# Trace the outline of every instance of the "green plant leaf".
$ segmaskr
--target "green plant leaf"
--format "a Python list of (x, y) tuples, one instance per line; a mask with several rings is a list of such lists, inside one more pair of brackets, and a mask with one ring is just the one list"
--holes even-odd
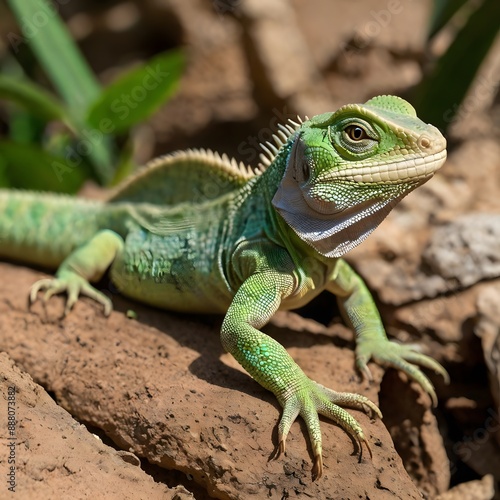
[(182, 52), (176, 50), (160, 54), (141, 66), (130, 71), (105, 88), (90, 110), (87, 120), (96, 129), (110, 129), (115, 133), (124, 132), (134, 125), (146, 119), (160, 107), (173, 93), (177, 87), (184, 65), (184, 58)]
[(18, 143), (6, 140), (0, 140), (0, 154), (3, 178), (8, 179), (10, 186), (34, 190), (76, 193), (88, 176), (88, 168), (85, 164), (75, 165), (65, 158), (51, 155), (38, 146), (30, 144)]
[(8, 0), (9, 5), (15, 14), (23, 34), (59, 92), (76, 116), (83, 116), (89, 104), (98, 96), (100, 89), (98, 82), (77, 48), (57, 12), (55, 5), (43, 0)]
[(12, 110), (8, 110), (8, 119), (9, 127), (8, 136), (11, 141), (22, 143), (40, 143), (43, 139), (44, 133), (47, 123), (24, 109), (14, 109)]
[[(467, 22), (457, 34), (455, 39), (447, 50), (436, 63), (431, 73), (427, 75), (414, 92), (412, 102), (423, 120), (436, 126), (442, 130), (446, 130), (453, 120), (479, 68), (495, 39), (500, 27), (500, 0), (485, 0), (470, 16)], [(486, 88), (481, 91), (494, 92), (497, 82), (492, 80), (485, 83)]]
[(0, 154), (0, 188), (10, 188), (11, 184), (6, 174), (7, 163), (6, 159), (4, 159)]
[(461, 9), (463, 5), (470, 0), (434, 0), (433, 11), (431, 17), (428, 38), (431, 38), (448, 23), (453, 16)]
[(125, 143), (121, 149), (120, 156), (118, 159), (117, 164), (115, 170), (115, 174), (113, 179), (110, 184), (111, 186), (115, 186), (127, 178), (134, 170), (137, 166), (133, 158), (133, 145), (130, 139), (125, 142)]
[(96, 175), (103, 185), (109, 183), (113, 177), (114, 152), (110, 138), (101, 134), (100, 139), (95, 139), (98, 133), (86, 125), (85, 120), (89, 105), (96, 100), (100, 92), (100, 85), (59, 17), (55, 5), (45, 0), (8, 0), (10, 7), (15, 14), (24, 36), (41, 63), (54, 85), (68, 106), (68, 113), (71, 117), (71, 121), (80, 136), (80, 143), (84, 144), (89, 134), (94, 137), (88, 156), (95, 168)]
[(6, 99), (17, 103), (25, 108), (33, 114), (47, 121), (54, 120), (61, 120), (65, 121), (67, 118), (65, 109), (57, 99), (41, 87), (33, 83), (26, 79), (20, 80), (21, 79), (0, 74), (0, 99)]

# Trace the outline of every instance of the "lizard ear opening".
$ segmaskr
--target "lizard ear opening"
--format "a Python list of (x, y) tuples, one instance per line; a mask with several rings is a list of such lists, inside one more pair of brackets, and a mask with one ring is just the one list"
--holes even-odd
[(296, 170), (300, 170), (300, 178), (301, 184), (306, 184), (310, 180), (311, 174), (311, 163), (307, 158), (303, 157), (301, 160), (300, 165), (296, 165)]
[[(311, 177), (312, 159), (308, 158), (305, 153), (305, 144), (301, 137), (300, 133), (295, 139), (288, 162), (287, 171), (289, 170), (293, 178), (298, 184), (301, 189), (308, 183)], [(286, 171), (285, 176), (288, 175)]]

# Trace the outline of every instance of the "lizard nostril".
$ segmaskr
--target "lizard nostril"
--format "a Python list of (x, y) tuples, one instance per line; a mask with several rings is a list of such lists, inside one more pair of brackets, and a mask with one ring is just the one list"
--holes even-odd
[(419, 136), (418, 143), (419, 147), (425, 149), (429, 148), (431, 145), (431, 140), (426, 136), (421, 136), (420, 138)]

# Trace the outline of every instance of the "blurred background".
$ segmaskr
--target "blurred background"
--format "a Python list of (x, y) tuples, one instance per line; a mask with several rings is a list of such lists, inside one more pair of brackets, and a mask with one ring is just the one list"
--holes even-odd
[[(453, 381), (449, 387), (434, 379), (441, 402), (435, 416), (439, 433), (422, 438), (422, 423), (414, 423), (414, 433), (402, 430), (404, 410), (390, 413), (395, 404), (389, 389), (381, 395), (381, 405), (398, 450), (411, 477), (430, 498), (454, 485), (486, 476), (500, 482), (500, 280), (500, 37), (500, 2), (496, 0), (272, 0), (119, 0), (109, 1), (85, 0), (10, 0), (0, 5), (0, 187), (93, 193), (97, 186), (111, 187), (154, 156), (189, 147), (214, 149), (256, 166), (261, 142), (268, 140), (286, 119), (331, 111), (348, 102), (363, 102), (377, 94), (395, 94), (410, 100), (421, 118), (441, 128), (449, 141), (449, 159), (440, 174), (404, 201), (374, 235), (348, 258), (374, 291), (390, 334), (401, 340), (420, 342), (449, 370)], [(307, 314), (322, 323), (330, 321), (321, 298)]]
[[(0, 81), (2, 149), (0, 185), (75, 192), (88, 177), (104, 185), (112, 184), (154, 155), (191, 146), (216, 148), (251, 164), (257, 159), (259, 142), (269, 139), (277, 124), (291, 117), (318, 114), (350, 102), (363, 102), (376, 94), (391, 93), (410, 99), (421, 117), (442, 129), (453, 143), (498, 134), (499, 124), (498, 81), (499, 49), (495, 41), (500, 21), (500, 2), (491, 0), (417, 1), (405, 0), (313, 1), (197, 0), (94, 1), (56, 0), (52, 2), (11, 0), (0, 5), (0, 63), (3, 77)], [(27, 172), (26, 165), (35, 154), (38, 161)]]

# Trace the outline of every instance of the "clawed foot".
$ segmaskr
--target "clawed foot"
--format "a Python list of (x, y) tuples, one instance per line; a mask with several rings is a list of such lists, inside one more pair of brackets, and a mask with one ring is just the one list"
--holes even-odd
[(367, 341), (358, 344), (356, 351), (356, 364), (361, 373), (369, 380), (373, 379), (371, 373), (366, 363), (371, 359), (383, 366), (388, 366), (396, 368), (404, 372), (411, 378), (420, 384), (425, 391), (429, 394), (432, 400), (433, 406), (437, 406), (437, 397), (432, 383), (417, 365), (430, 369), (444, 378), (445, 383), (449, 383), (449, 376), (445, 369), (436, 361), (430, 357), (421, 353), (418, 345), (406, 345), (391, 341)]
[(46, 290), (42, 300), (45, 304), (53, 295), (66, 292), (68, 296), (65, 307), (64, 315), (67, 315), (77, 301), (80, 295), (84, 295), (93, 299), (103, 305), (105, 317), (110, 315), (112, 308), (112, 302), (107, 296), (90, 285), (88, 281), (74, 272), (66, 271), (58, 273), (58, 277), (51, 279), (42, 279), (33, 284), (30, 291), (30, 304), (36, 301), (38, 292), (42, 290)]
[(359, 444), (360, 456), (361, 461), (363, 444), (366, 446), (371, 458), (372, 453), (367, 440), (359, 423), (345, 410), (341, 406), (363, 411), (370, 416), (382, 418), (380, 410), (374, 403), (364, 396), (353, 393), (340, 393), (327, 388), (307, 378), (302, 388), (280, 400), (283, 407), (283, 412), (278, 431), (279, 442), (277, 452), (273, 458), (278, 458), (285, 453), (285, 441), (292, 424), (299, 415), (303, 418), (306, 424), (311, 442), (314, 456), (314, 465), (312, 471), (313, 480), (319, 479), (323, 474), (322, 451), (322, 439), (318, 414), (328, 417), (345, 430)]

